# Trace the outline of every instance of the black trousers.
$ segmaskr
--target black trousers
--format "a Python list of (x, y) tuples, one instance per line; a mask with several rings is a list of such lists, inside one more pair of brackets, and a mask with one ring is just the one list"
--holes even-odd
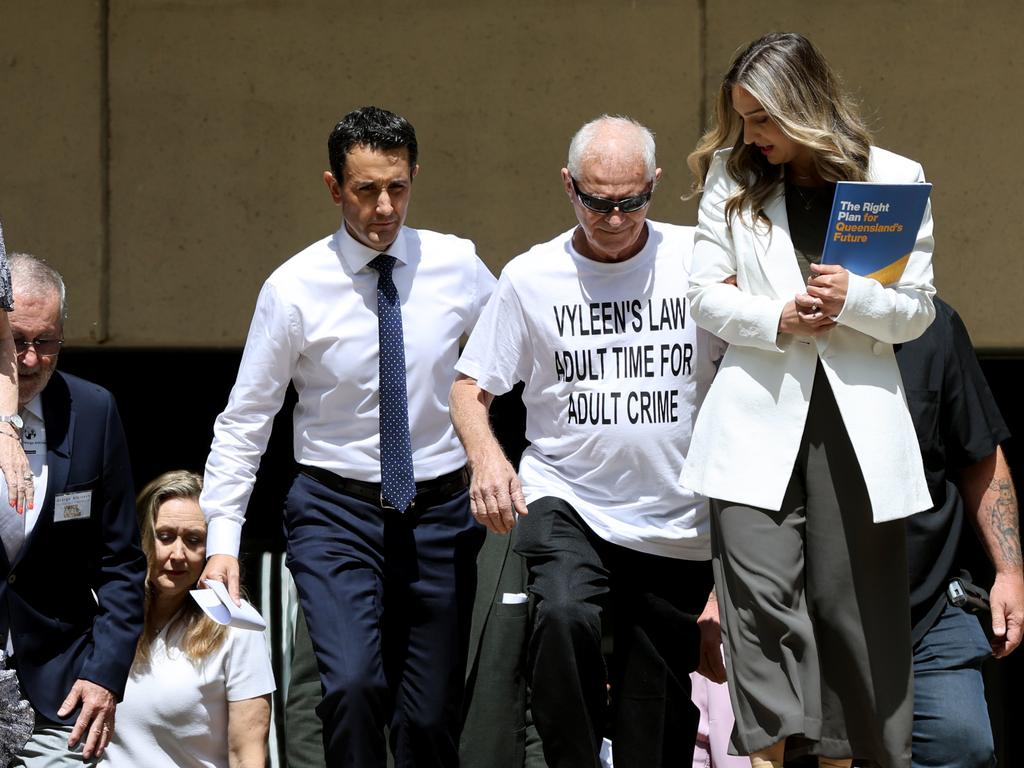
[(433, 506), (416, 507), (403, 514), (342, 494), (301, 473), (291, 487), (286, 503), (287, 565), (293, 574), (317, 660), (324, 696), (316, 711), (322, 722), (326, 764), (332, 768), (384, 768), (387, 759), (383, 729), (387, 726), (397, 768), (455, 768), (458, 764), (458, 731), (468, 629), (475, 585), (475, 559), (485, 532), (470, 516), (466, 491)]
[[(543, 744), (545, 758), (550, 768), (598, 768), (602, 736), (611, 736), (615, 765), (657, 768), (690, 764), (699, 714), (690, 701), (689, 673), (698, 666), (701, 636), (695, 621), (705, 604), (713, 580), (709, 561), (696, 562), (648, 554), (608, 543), (596, 535), (566, 502), (549, 496), (529, 504), (529, 514), (519, 520), (519, 538), (514, 549), (527, 560), (529, 587), (537, 602), (528, 658), (534, 720)], [(610, 668), (606, 668), (602, 646), (602, 617), (611, 612), (612, 648)]]

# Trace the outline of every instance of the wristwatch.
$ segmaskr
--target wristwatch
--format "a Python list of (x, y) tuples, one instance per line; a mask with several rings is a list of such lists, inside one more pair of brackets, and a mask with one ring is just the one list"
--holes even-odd
[(0, 423), (9, 423), (19, 431), (23, 428), (24, 424), (22, 417), (16, 413), (12, 415), (0, 415)]

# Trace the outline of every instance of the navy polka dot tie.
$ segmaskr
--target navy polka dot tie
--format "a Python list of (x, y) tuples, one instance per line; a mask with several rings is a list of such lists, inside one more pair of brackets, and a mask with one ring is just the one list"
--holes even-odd
[(407, 510), (415, 495), (415, 486), (408, 412), (403, 329), (400, 301), (392, 276), (395, 257), (381, 253), (368, 264), (378, 272), (377, 297), (379, 332), (379, 405), (382, 497), (400, 512)]

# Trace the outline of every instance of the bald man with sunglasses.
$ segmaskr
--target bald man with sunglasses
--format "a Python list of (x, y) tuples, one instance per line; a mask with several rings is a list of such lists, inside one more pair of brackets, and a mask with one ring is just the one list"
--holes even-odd
[[(475, 518), (494, 533), (514, 532), (513, 551), (525, 559), (534, 618), (526, 659), (533, 715), (549, 768), (598, 766), (602, 736), (612, 738), (615, 765), (652, 767), (689, 764), (698, 716), (690, 701), (689, 672), (698, 667), (712, 678), (722, 678), (716, 605), (708, 598), (712, 582), (706, 499), (677, 486), (696, 411), (712, 377), (718, 343), (692, 322), (685, 298), (694, 229), (649, 221), (646, 215), (659, 175), (652, 132), (629, 118), (604, 116), (584, 125), (573, 138), (561, 180), (578, 222), (574, 228), (510, 261), (456, 368), (461, 373), (450, 393), (452, 419), (469, 456), (471, 506)], [(517, 476), (502, 452), (487, 421), (491, 400), (523, 381), (528, 442)], [(495, 612), (526, 610), (525, 596), (501, 594)], [(602, 651), (602, 619), (612, 622), (613, 652), (607, 669)]]

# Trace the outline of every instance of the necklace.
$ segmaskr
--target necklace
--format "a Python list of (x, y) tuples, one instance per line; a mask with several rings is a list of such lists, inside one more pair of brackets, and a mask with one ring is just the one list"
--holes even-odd
[(793, 184), (791, 186), (797, 193), (802, 202), (802, 206), (805, 211), (810, 211), (819, 196), (820, 188), (816, 187), (812, 188), (809, 194), (805, 194), (804, 189), (797, 185)]

